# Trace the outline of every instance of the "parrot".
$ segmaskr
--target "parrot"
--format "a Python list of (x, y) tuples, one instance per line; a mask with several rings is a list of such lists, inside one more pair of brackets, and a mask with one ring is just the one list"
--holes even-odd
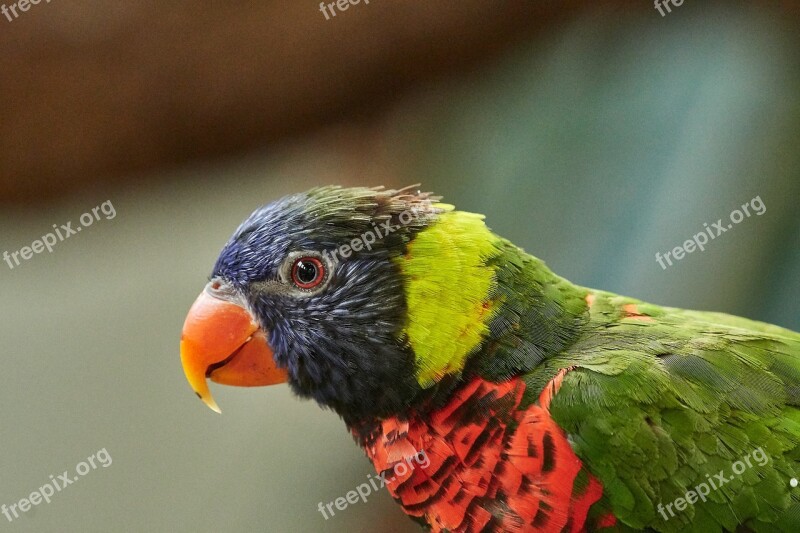
[[(206, 285), (185, 318), (179, 351), (185, 376), (197, 397), (219, 413), (207, 382), (248, 387), (287, 383), (295, 395), (336, 413), (379, 473), (396, 473), (388, 489), (407, 515), (433, 532), (577, 532), (584, 531), (735, 532), (800, 532), (800, 353), (800, 334), (789, 329), (727, 314), (666, 307), (574, 284), (554, 273), (542, 261), (489, 230), (482, 215), (460, 210), (416, 186), (402, 188), (326, 186), (287, 196), (255, 210), (224, 245)], [(397, 468), (419, 453), (426, 456), (425, 468)]]

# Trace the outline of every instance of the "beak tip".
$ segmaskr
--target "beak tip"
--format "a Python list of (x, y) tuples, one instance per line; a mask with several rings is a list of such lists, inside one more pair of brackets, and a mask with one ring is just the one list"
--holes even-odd
[(211, 396), (205, 397), (198, 392), (196, 392), (197, 397), (212, 410), (219, 414), (223, 413), (220, 408), (217, 404), (215, 400)]

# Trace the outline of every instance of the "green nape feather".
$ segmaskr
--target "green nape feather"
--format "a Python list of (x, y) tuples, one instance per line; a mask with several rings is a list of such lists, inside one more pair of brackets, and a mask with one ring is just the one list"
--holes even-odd
[[(527, 384), (526, 402), (534, 402), (543, 388), (562, 369), (569, 369), (560, 390), (551, 403), (551, 415), (566, 433), (577, 455), (604, 486), (603, 506), (618, 518), (617, 530), (642, 529), (699, 532), (736, 531), (740, 524), (754, 531), (800, 531), (800, 488), (791, 487), (790, 480), (800, 475), (800, 334), (782, 328), (732, 316), (662, 307), (601, 291), (579, 287), (552, 273), (544, 263), (486, 229), (480, 216), (454, 211), (440, 215), (439, 221), (418, 234), (397, 262), (404, 274), (409, 315), (404, 332), (416, 355), (418, 383), (427, 387), (447, 374), (477, 375), (497, 382), (521, 374)], [(679, 509), (674, 502), (721, 472), (729, 478), (739, 460), (753, 464), (705, 497)], [(760, 465), (753, 453), (769, 458)]]

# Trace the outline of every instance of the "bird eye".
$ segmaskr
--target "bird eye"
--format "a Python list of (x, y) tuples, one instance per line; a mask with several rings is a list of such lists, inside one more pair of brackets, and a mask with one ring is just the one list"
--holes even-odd
[(311, 289), (317, 286), (324, 280), (325, 274), (325, 269), (322, 262), (315, 257), (302, 257), (295, 260), (292, 267), (291, 274), (292, 281), (299, 289)]

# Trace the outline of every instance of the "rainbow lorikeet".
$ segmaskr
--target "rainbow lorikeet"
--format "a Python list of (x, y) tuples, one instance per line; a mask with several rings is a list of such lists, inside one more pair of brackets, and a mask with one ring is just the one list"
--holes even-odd
[(800, 531), (800, 445), (800, 335), (787, 329), (725, 314), (663, 307), (571, 283), (550, 271), (543, 262), (489, 231), (480, 215), (457, 211), (434, 196), (408, 188), (400, 190), (327, 187), (289, 196), (257, 210), (241, 224), (220, 254), (209, 282), (187, 317), (180, 346), (185, 374), (199, 397), (217, 411), (205, 379), (243, 387), (288, 382), (294, 392), (338, 413), (380, 473), (424, 452), (428, 467), (405, 468), (388, 488), (407, 513), (434, 531), (470, 532), (485, 531)]

